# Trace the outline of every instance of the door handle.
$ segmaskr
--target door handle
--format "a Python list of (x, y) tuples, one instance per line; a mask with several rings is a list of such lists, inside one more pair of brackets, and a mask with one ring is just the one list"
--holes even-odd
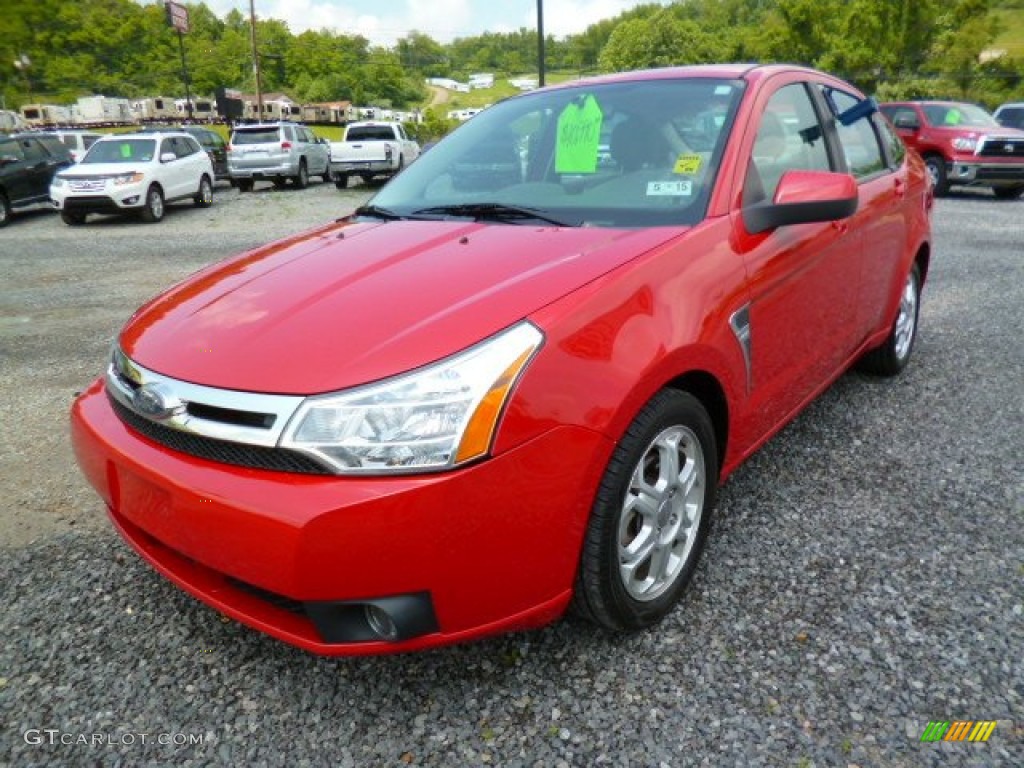
[(849, 229), (849, 224), (847, 220), (843, 219), (844, 220), (833, 220), (831, 223), (832, 228), (836, 230), (840, 235), (846, 234)]

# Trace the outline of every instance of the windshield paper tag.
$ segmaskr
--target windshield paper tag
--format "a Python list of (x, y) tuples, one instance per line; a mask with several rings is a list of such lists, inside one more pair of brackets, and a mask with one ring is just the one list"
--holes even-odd
[(673, 170), (675, 174), (686, 174), (690, 175), (695, 174), (699, 171), (702, 163), (701, 157), (696, 154), (680, 154), (676, 160)]
[(603, 119), (603, 113), (595, 98), (591, 94), (571, 102), (561, 113), (557, 121), (556, 173), (592, 173), (596, 172), (600, 136)]
[(656, 181), (648, 182), (646, 194), (649, 196), (690, 196), (692, 193), (692, 182), (688, 180), (675, 180), (673, 181)]

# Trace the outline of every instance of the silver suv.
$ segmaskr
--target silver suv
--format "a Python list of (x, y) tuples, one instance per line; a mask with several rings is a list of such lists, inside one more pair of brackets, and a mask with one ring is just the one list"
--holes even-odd
[(231, 182), (244, 192), (252, 190), (255, 180), (267, 180), (282, 188), (290, 178), (296, 188), (305, 188), (310, 176), (320, 176), (326, 181), (330, 181), (329, 148), (325, 139), (318, 138), (305, 126), (287, 122), (277, 122), (250, 125), (238, 126), (233, 130), (228, 148), (228, 168)]

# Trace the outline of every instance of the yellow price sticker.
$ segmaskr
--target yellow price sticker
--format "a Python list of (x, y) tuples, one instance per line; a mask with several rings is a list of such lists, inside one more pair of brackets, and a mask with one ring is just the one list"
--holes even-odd
[(677, 158), (672, 171), (677, 174), (695, 174), (700, 170), (702, 163), (701, 157), (696, 154), (682, 154)]

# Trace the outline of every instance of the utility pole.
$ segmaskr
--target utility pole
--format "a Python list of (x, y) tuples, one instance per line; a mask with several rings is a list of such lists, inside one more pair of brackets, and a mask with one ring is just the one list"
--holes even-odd
[(250, 18), (251, 42), (253, 65), (257, 102), (257, 122), (262, 122), (263, 118), (263, 102), (261, 84), (259, 56), (257, 46), (256, 19), (254, 5), (254, 0), (250, 0)]
[(544, 87), (545, 83), (545, 43), (543, 21), (543, 0), (537, 0), (537, 16), (538, 38), (538, 60), (539, 78), (538, 83), (540, 87)]
[(193, 106), (190, 91), (190, 79), (187, 67), (183, 39), (183, 35), (189, 31), (188, 8), (182, 4), (171, 0), (167, 0), (164, 5), (169, 25), (176, 29), (178, 37), (182, 69), (182, 76), (185, 87), (186, 99), (186, 110), (188, 122), (193, 119)]

